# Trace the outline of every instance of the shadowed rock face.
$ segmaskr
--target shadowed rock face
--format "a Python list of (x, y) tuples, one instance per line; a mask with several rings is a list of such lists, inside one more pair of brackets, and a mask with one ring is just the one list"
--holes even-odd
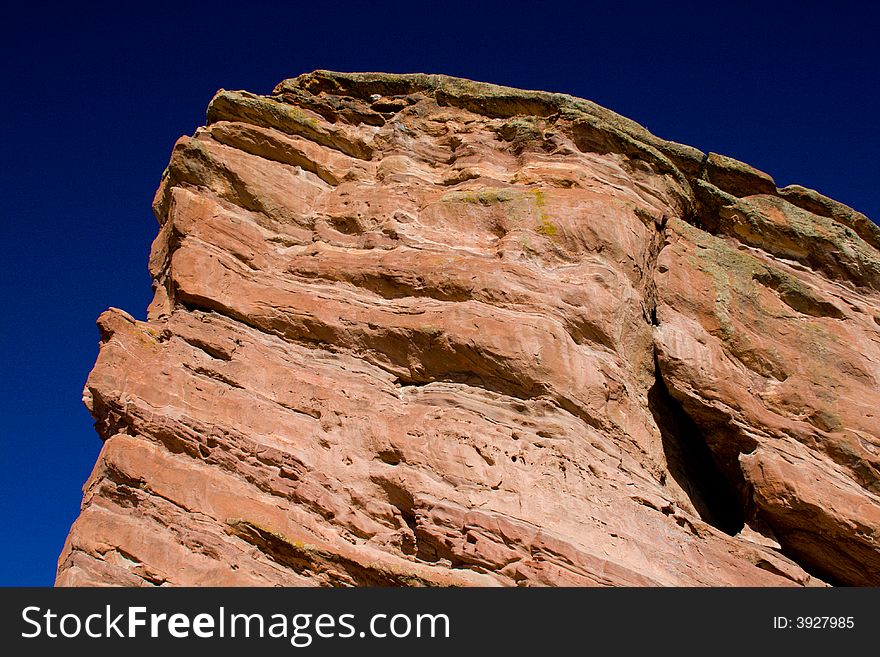
[(318, 73), (281, 82), (269, 97), (221, 90), (208, 108), (208, 126), (177, 142), (153, 205), (161, 226), (149, 259), (156, 292), (145, 323), (113, 308), (98, 318), (102, 348), (83, 395), (105, 442), (59, 562), (58, 585), (880, 585), (880, 230), (863, 215), (801, 186), (778, 190), (769, 176), (735, 160), (659, 139), (635, 123), (586, 101), (559, 94), (522, 91), (440, 76)]

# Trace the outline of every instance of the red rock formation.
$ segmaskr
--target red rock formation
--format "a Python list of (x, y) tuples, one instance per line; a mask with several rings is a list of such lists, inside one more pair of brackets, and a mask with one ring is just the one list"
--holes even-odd
[(269, 97), (221, 90), (208, 107), (208, 126), (177, 142), (154, 203), (161, 227), (149, 260), (156, 293), (145, 323), (113, 308), (100, 316), (101, 351), (83, 395), (105, 443), (59, 563), (57, 584), (282, 585), (880, 585), (880, 230), (862, 215), (801, 186), (778, 189), (770, 177), (739, 162), (656, 138), (640, 126), (589, 102), (559, 94), (527, 92), (440, 76), (318, 73), (283, 81)]

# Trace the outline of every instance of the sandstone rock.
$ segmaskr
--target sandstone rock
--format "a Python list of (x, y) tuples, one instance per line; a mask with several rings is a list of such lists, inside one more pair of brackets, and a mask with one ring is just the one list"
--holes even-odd
[(145, 322), (112, 308), (100, 317), (101, 351), (83, 395), (105, 442), (58, 565), (58, 585), (777, 585), (880, 584), (880, 263), (876, 226), (853, 210), (802, 187), (776, 188), (771, 177), (734, 160), (659, 139), (629, 120), (585, 100), (429, 75), (345, 74), (320, 71), (282, 82), (269, 97), (220, 90), (208, 109), (208, 126), (177, 142), (154, 203), (161, 227), (149, 260), (156, 291)]

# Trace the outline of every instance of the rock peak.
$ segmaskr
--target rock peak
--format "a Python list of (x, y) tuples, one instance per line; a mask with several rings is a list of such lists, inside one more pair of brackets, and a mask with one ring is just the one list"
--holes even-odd
[(770, 176), (734, 159), (671, 142), (592, 102), (559, 93), (526, 91), (440, 75), (314, 72), (280, 82), (269, 96), (220, 89), (208, 106), (206, 126), (177, 142), (153, 203), (161, 227), (149, 257), (155, 292), (145, 323), (113, 308), (98, 318), (102, 348), (83, 395), (105, 444), (84, 491), (83, 507), (59, 559), (58, 584), (280, 585), (880, 585), (880, 229), (862, 214), (799, 185), (778, 189)]

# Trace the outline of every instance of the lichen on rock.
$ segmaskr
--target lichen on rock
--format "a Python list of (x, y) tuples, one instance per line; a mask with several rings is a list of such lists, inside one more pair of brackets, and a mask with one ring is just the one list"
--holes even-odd
[(388, 585), (449, 586), (626, 585), (651, 586), (880, 584), (880, 230), (862, 214), (802, 186), (778, 189), (770, 176), (736, 160), (657, 138), (639, 125), (593, 103), (562, 94), (526, 91), (442, 76), (318, 71), (281, 82), (269, 96), (221, 90), (209, 104), (207, 125), (177, 142), (153, 203), (160, 227), (149, 261), (156, 294), (145, 322), (113, 308), (100, 316), (101, 350), (83, 394), (104, 443), (58, 565), (58, 585)]

